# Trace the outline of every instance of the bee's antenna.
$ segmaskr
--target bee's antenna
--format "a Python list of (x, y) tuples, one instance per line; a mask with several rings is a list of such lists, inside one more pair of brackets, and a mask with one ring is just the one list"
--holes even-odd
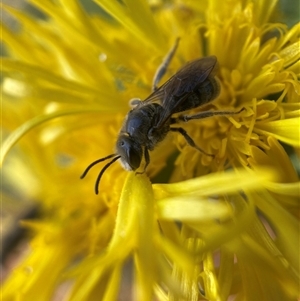
[(82, 179), (86, 176), (89, 170), (94, 166), (99, 163), (115, 156), (116, 156), (116, 154), (112, 154), (108, 156), (97, 160), (88, 165), (84, 172), (83, 173), (80, 177)]
[[(115, 161), (119, 159), (122, 156), (118, 156), (114, 158), (111, 161), (105, 165), (99, 174), (96, 181), (95, 186), (95, 193), (98, 194), (99, 192), (99, 184), (102, 176), (108, 167), (112, 165)], [(112, 155), (109, 156), (105, 158), (108, 159), (110, 157), (112, 157)], [(94, 164), (96, 162), (95, 160)]]

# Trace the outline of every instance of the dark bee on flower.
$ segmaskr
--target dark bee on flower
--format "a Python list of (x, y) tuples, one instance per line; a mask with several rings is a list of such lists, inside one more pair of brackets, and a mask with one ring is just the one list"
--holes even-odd
[(106, 169), (119, 159), (124, 169), (131, 171), (135, 171), (141, 167), (143, 159), (145, 163), (142, 171), (136, 173), (144, 173), (150, 161), (149, 151), (152, 151), (166, 136), (170, 131), (179, 133), (184, 137), (188, 144), (208, 156), (214, 156), (207, 153), (196, 145), (193, 140), (182, 127), (174, 126), (180, 121), (186, 122), (193, 119), (199, 119), (217, 115), (222, 115), (235, 114), (240, 112), (214, 111), (215, 112), (207, 111), (201, 112), (195, 115), (180, 115), (175, 118), (173, 115), (199, 107), (210, 102), (218, 96), (220, 88), (215, 76), (217, 65), (217, 58), (214, 56), (209, 56), (189, 62), (161, 86), (157, 88), (157, 84), (165, 73), (178, 45), (178, 39), (175, 45), (171, 50), (158, 70), (154, 78), (153, 89), (153, 93), (144, 100), (134, 99), (131, 102), (132, 108), (127, 115), (117, 139), (115, 153), (92, 162), (86, 169), (80, 178), (84, 178), (90, 169), (95, 165), (108, 159), (113, 158), (110, 162), (105, 165), (98, 175), (95, 185), (95, 193), (98, 194), (100, 180)]

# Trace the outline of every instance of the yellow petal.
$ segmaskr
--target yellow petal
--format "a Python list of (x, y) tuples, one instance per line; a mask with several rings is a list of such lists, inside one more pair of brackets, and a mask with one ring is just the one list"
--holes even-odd
[(300, 117), (296, 117), (298, 118), (292, 118), (283, 120), (279, 120), (268, 122), (256, 123), (255, 126), (254, 131), (260, 134), (269, 135), (273, 136), (274, 137), (283, 142), (296, 147), (300, 147), (299, 131), (300, 121)]
[(216, 200), (204, 198), (198, 198), (194, 196), (188, 196), (184, 197), (176, 197), (159, 200), (157, 204), (158, 216), (161, 219), (181, 221), (196, 221), (204, 222), (208, 220), (218, 219), (222, 219), (225, 217), (230, 215), (231, 211), (229, 207), (226, 204)]
[(233, 172), (229, 172), (212, 174), (178, 183), (170, 184), (153, 184), (155, 199), (161, 199), (165, 198), (169, 196), (188, 195), (195, 195), (200, 196), (215, 195), (235, 192), (242, 188), (249, 189), (259, 186), (262, 182), (268, 179), (270, 179), (275, 175), (270, 171), (261, 169), (263, 170), (255, 174), (252, 174), (243, 169), (237, 171), (237, 173)]

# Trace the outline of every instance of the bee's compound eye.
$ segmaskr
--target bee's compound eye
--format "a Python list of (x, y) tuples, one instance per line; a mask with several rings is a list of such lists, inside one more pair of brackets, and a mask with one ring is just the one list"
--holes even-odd
[(129, 137), (125, 136), (120, 136), (117, 142), (116, 149), (117, 153), (121, 156), (121, 162), (125, 169), (130, 170), (134, 170), (138, 169), (141, 163), (143, 152), (141, 146), (136, 141)]

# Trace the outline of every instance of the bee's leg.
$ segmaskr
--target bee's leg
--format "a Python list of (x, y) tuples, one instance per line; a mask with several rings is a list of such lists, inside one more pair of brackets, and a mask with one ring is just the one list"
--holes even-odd
[(145, 173), (146, 170), (150, 162), (150, 157), (148, 149), (147, 149), (145, 146), (144, 151), (145, 165), (143, 171), (141, 172), (136, 172), (136, 174), (141, 174)]
[(184, 129), (179, 127), (180, 128), (172, 128), (171, 126), (170, 130), (174, 132), (179, 132), (182, 136), (183, 134), (183, 136), (189, 145), (195, 148), (204, 154), (208, 156), (214, 157), (214, 155), (212, 154), (207, 153), (196, 145), (192, 138), (190, 137)]
[(157, 86), (160, 81), (166, 72), (167, 69), (175, 53), (179, 43), (180, 38), (177, 38), (174, 45), (170, 51), (168, 53), (161, 64), (158, 68), (154, 76), (152, 87), (152, 90), (153, 92), (157, 90), (158, 88)]
[(173, 120), (170, 120), (174, 123), (177, 121), (182, 121), (187, 122), (190, 120), (195, 119), (202, 119), (210, 117), (217, 115), (225, 116), (228, 115), (233, 115), (241, 113), (246, 108), (242, 108), (242, 109), (236, 112), (230, 111), (207, 111), (201, 112), (197, 114), (188, 116), (189, 115), (181, 115), (177, 118)]

